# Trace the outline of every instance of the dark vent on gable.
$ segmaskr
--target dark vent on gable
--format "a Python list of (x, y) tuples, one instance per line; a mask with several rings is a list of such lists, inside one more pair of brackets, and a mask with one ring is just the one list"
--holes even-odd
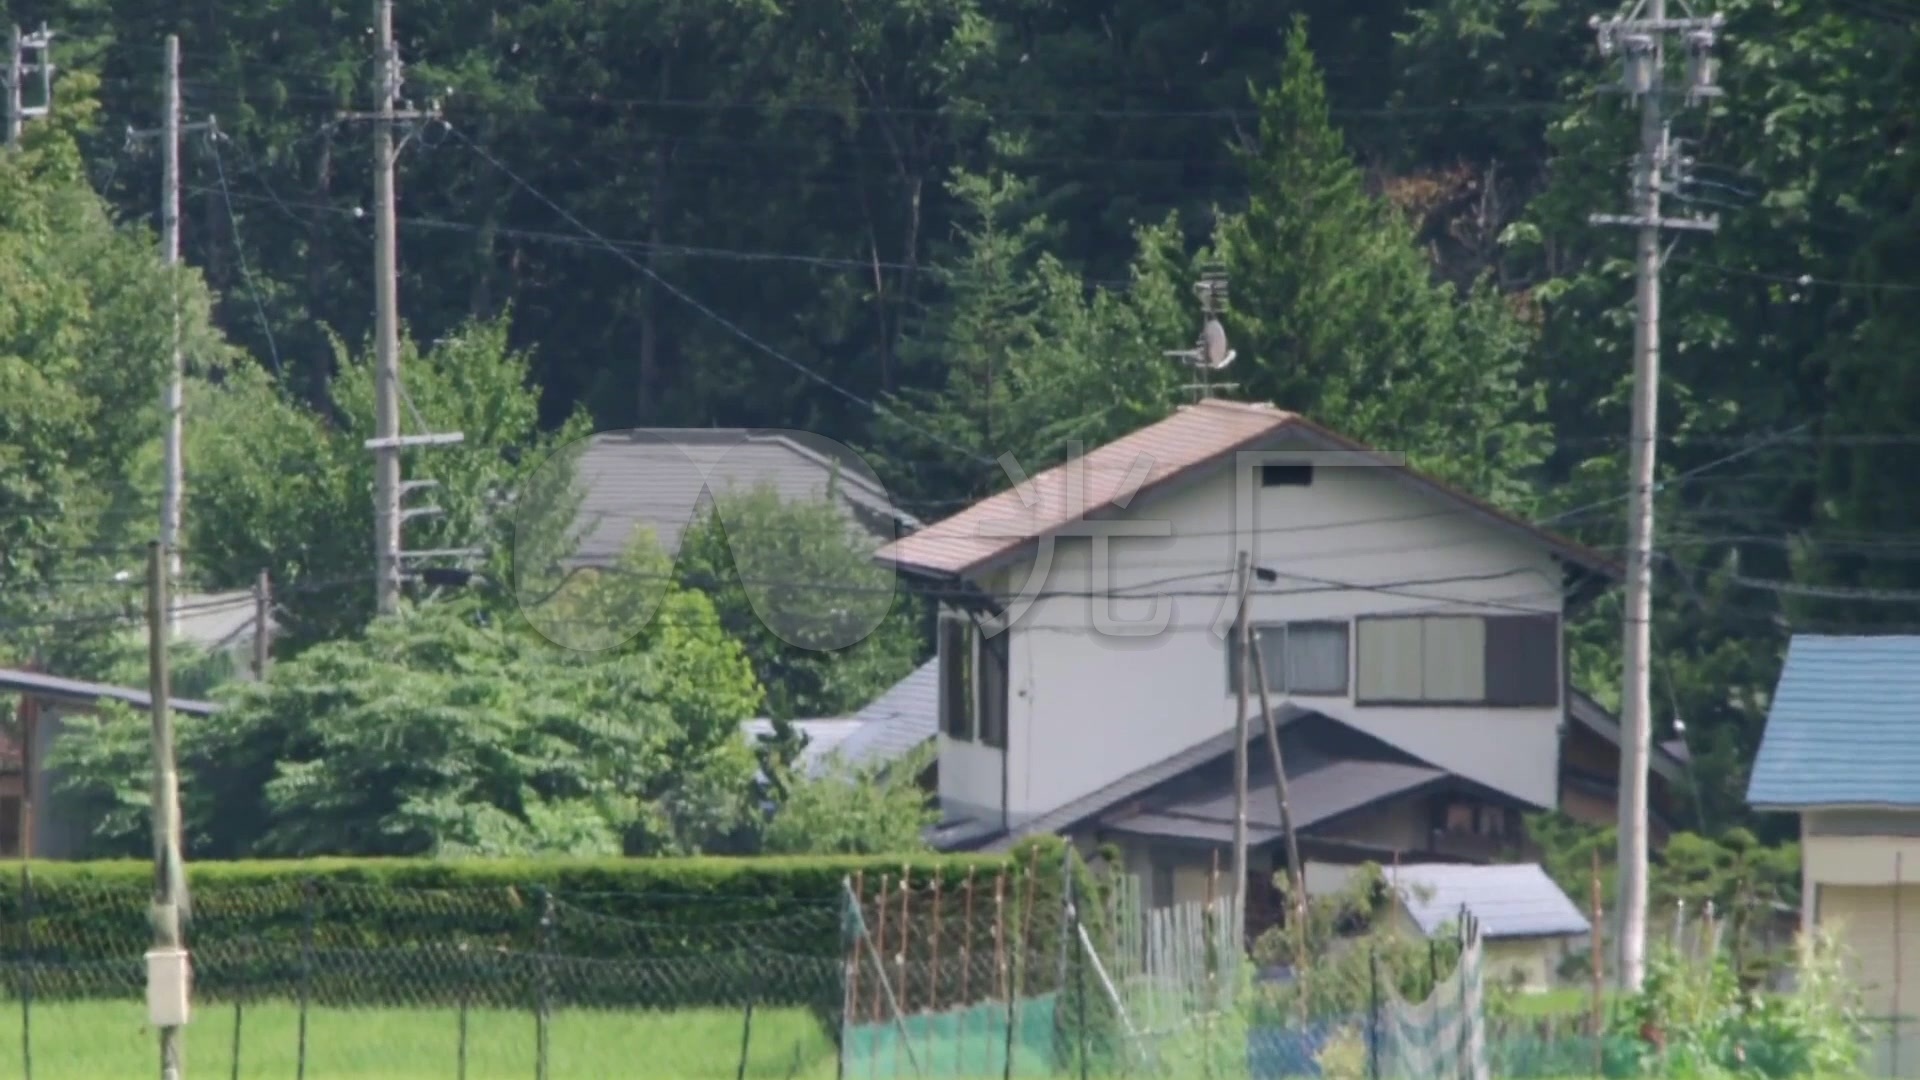
[(1261, 483), (1263, 487), (1308, 486), (1313, 482), (1313, 466), (1309, 464), (1267, 464), (1261, 466)]

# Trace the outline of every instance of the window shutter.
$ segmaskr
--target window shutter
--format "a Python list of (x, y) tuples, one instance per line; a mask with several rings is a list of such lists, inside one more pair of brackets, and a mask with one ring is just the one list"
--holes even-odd
[(990, 638), (981, 635), (979, 654), (980, 691), (978, 703), (980, 741), (987, 746), (1003, 750), (1007, 747), (1009, 698), (1008, 649), (1008, 634), (1003, 632)]
[(1554, 707), (1560, 703), (1560, 650), (1558, 617), (1550, 614), (1487, 617), (1484, 665), (1488, 705), (1513, 707)]

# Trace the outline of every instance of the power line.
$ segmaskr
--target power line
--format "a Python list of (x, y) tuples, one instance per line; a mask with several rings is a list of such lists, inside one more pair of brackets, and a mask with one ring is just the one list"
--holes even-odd
[(874, 412), (895, 420), (929, 440), (982, 463), (992, 464), (993, 460), (937, 436), (917, 425), (908, 424), (890, 409), (843, 386), (759, 339), (735, 323), (722, 316), (642, 263), (628, 255), (582, 222), (570, 212), (540, 191), (450, 123), (441, 120), (446, 129), (525, 191), (557, 213), (575, 227), (601, 243), (607, 250), (674, 296), (726, 329), (746, 343), (813, 381)]
[(227, 136), (214, 126), (207, 141), (215, 166), (221, 195), (234, 239), (234, 249), (242, 278), (250, 296), (269, 349), (271, 361), (276, 374), (283, 374), (283, 368), (272, 327), (246, 259), (245, 246), (234, 209), (219, 146), (220, 141)]

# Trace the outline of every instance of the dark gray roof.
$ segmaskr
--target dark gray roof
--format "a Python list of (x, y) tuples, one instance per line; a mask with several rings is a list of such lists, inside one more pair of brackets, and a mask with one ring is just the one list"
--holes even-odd
[[(1015, 827), (985, 847), (988, 852), (1004, 852), (1026, 836), (1058, 833), (1099, 815), (1130, 799), (1136, 798), (1193, 770), (1233, 752), (1236, 736), (1232, 730), (1211, 737), (1145, 768), (1123, 777), (1093, 792)], [(1310, 713), (1290, 704), (1284, 704), (1274, 712), (1278, 723), (1283, 724)], [(1264, 724), (1249, 724), (1249, 742), (1256, 745)]]
[[(1307, 829), (1381, 801), (1447, 778), (1450, 774), (1439, 768), (1406, 762), (1357, 760), (1334, 762), (1302, 774), (1289, 776), (1288, 806), (1296, 829)], [(1180, 822), (1224, 825), (1230, 830), (1234, 815), (1234, 792), (1216, 786), (1197, 796), (1158, 804), (1145, 815)], [(1276, 791), (1269, 770), (1259, 771), (1250, 766), (1249, 772), (1261, 778), (1248, 784), (1248, 827), (1272, 831), (1277, 837), (1281, 828)], [(1101, 823), (1114, 831), (1135, 832), (1132, 814), (1123, 813)]]
[(1388, 881), (1397, 884), (1406, 911), (1423, 933), (1431, 936), (1459, 918), (1463, 908), (1475, 918), (1488, 938), (1554, 937), (1590, 934), (1591, 925), (1568, 896), (1535, 864), (1487, 865), (1451, 864), (1415, 864), (1385, 870)]
[(1757, 808), (1787, 809), (1828, 805), (1920, 807), (1920, 636), (1837, 636), (1795, 635), (1791, 640), (1750, 780), (1747, 801)]
[[(147, 691), (81, 680), (70, 679), (18, 669), (0, 668), (0, 691), (16, 692), (42, 699), (89, 707), (101, 701), (115, 701), (141, 709), (150, 709), (152, 699)], [(205, 716), (217, 712), (218, 706), (211, 702), (174, 698), (169, 700), (173, 711), (188, 715)]]
[(851, 718), (859, 725), (838, 744), (837, 751), (841, 759), (852, 765), (863, 765), (899, 760), (933, 739), (938, 733), (938, 692), (939, 670), (937, 659), (928, 661)]
[(590, 564), (608, 563), (625, 552), (639, 527), (651, 528), (664, 551), (676, 552), (683, 529), (711, 506), (713, 494), (770, 487), (786, 502), (824, 499), (829, 480), (838, 472), (838, 493), (851, 518), (879, 543), (892, 541), (901, 531), (919, 527), (916, 519), (894, 507), (886, 492), (862, 461), (844, 454), (836, 458), (793, 433), (740, 429), (679, 429), (655, 428), (598, 434), (579, 447), (574, 465), (581, 501), (576, 520), (580, 541), (575, 559)]
[[(1568, 695), (1568, 717), (1597, 734), (1616, 747), (1621, 744), (1622, 728), (1617, 718), (1590, 696), (1573, 688)], [(1650, 761), (1653, 772), (1672, 782), (1678, 782), (1682, 777), (1685, 762), (1683, 757), (1674, 753), (1674, 742), (1655, 743)], [(1683, 750), (1685, 742), (1676, 740)]]

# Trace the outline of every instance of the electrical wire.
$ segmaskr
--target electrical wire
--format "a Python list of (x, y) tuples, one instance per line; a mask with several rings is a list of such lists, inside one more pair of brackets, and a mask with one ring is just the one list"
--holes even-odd
[(207, 141), (215, 166), (221, 195), (234, 239), (233, 245), (242, 279), (253, 303), (259, 322), (269, 348), (272, 365), (276, 374), (284, 374), (280, 355), (270, 321), (246, 259), (244, 242), (241, 236), (218, 143), (225, 137), (216, 126)]
[(900, 422), (904, 428), (960, 454), (985, 464), (994, 464), (993, 460), (935, 435), (920, 426), (907, 423), (890, 409), (847, 388), (764, 342), (664, 278), (654, 270), (625, 253), (472, 140), (460, 129), (442, 120), (445, 129), (531, 196), (544, 204), (582, 232), (599, 242), (610, 252), (668, 292), (748, 344), (811, 380), (872, 411)]

